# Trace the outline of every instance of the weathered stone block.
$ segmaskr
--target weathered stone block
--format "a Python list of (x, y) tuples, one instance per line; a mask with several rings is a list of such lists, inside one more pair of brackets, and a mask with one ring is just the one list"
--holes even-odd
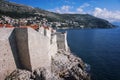
[(31, 64), (30, 59), (29, 50), (28, 45), (29, 47), (28, 42), (28, 32), (27, 28), (17, 28), (15, 29), (16, 43), (17, 41), (18, 54), (20, 59), (21, 67), (24, 69), (31, 70), (32, 68), (31, 69)]
[[(12, 48), (10, 42), (13, 42), (13, 40), (12, 38), (14, 37), (13, 33), (12, 35), (14, 28), (9, 29), (5, 28), (1, 28), (0, 31), (0, 58), (1, 56), (0, 61), (0, 80), (4, 80), (6, 76), (7, 76), (13, 71), (16, 69), (16, 65), (15, 61), (16, 61), (14, 57), (15, 57), (13, 54)], [(11, 44), (13, 45), (15, 43)], [(15, 53), (15, 50), (14, 51)]]
[(31, 71), (40, 67), (44, 67), (49, 68), (51, 63), (51, 58), (48, 53), (49, 51), (48, 52), (50, 45), (50, 39), (47, 37), (34, 30), (31, 28), (16, 28), (15, 32), (17, 44), (18, 50), (20, 61), (22, 65), (23, 69), (26, 69)]
[(66, 51), (68, 51), (67, 38), (66, 40), (67, 36), (67, 35), (66, 31), (65, 33), (58, 32), (56, 33), (57, 37), (57, 45), (58, 49), (62, 49)]
[(46, 68), (50, 67), (50, 66), (51, 60), (50, 62), (51, 58), (48, 53), (49, 48), (50, 44), (50, 39), (49, 38), (45, 36), (40, 34), (40, 33), (36, 31), (31, 28), (28, 28), (28, 43), (29, 47), (28, 45), (29, 49), (29, 53), (31, 62), (32, 70), (36, 69), (40, 67), (46, 67)]

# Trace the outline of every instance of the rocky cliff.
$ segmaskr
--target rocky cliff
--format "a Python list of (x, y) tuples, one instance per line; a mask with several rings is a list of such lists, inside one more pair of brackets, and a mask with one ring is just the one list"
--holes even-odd
[(59, 50), (53, 58), (52, 56), (51, 71), (52, 72), (47, 72), (49, 71), (44, 68), (39, 68), (35, 70), (32, 72), (31, 72), (24, 70), (16, 70), (7, 77), (6, 80), (90, 80), (90, 76), (86, 69), (87, 66), (85, 64), (81, 59), (75, 56), (69, 52), (67, 52), (63, 50)]

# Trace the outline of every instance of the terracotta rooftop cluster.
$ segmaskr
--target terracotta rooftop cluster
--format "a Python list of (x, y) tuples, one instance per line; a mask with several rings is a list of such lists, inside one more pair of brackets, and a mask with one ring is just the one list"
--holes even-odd
[(38, 29), (40, 25), (41, 26), (44, 26), (46, 29), (48, 25), (47, 24), (47, 20), (44, 18), (36, 17), (32, 18), (34, 17), (28, 18), (26, 18), (14, 19), (10, 17), (4, 16), (3, 15), (0, 19), (0, 28), (7, 28), (18, 27), (25, 28), (30, 27), (34, 29)]

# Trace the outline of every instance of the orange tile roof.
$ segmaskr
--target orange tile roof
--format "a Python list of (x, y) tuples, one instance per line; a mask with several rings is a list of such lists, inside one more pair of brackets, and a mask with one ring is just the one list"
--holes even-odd
[(0, 28), (2, 28), (4, 25), (5, 24), (0, 24)]
[(30, 27), (34, 29), (38, 29), (40, 27), (37, 25), (31, 25), (29, 26), (20, 26), (20, 28), (25, 28)]
[(0, 24), (0, 28), (4, 28), (2, 27), (9, 28), (13, 28), (13, 26), (9, 24)]
[(38, 29), (40, 27), (37, 25), (31, 25), (30, 27), (34, 29)]
[(20, 26), (20, 28), (27, 28), (29, 26)]
[[(40, 27), (37, 25), (31, 25), (29, 26), (20, 26), (20, 28), (25, 28), (30, 27), (34, 29), (38, 29)], [(5, 25), (5, 28), (11, 28), (15, 27), (9, 24), (0, 24), (0, 28), (3, 28)], [(48, 29), (50, 28), (46, 26), (43, 28)]]
[(9, 24), (6, 24), (5, 27), (8, 28), (13, 28), (13, 26)]

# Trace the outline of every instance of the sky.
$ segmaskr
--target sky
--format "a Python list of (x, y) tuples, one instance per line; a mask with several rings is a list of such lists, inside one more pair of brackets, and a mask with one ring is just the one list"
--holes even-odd
[(10, 1), (18, 3), (23, 4), (34, 7), (39, 7), (39, 8), (54, 12), (60, 13), (61, 14), (65, 13), (76, 14), (90, 14), (96, 17), (102, 18), (107, 20), (111, 22), (120, 22), (120, 0), (8, 0)]

